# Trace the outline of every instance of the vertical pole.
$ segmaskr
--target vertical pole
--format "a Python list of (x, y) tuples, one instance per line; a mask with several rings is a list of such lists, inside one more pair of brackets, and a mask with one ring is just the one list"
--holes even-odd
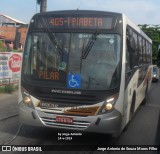
[(37, 12), (37, 0), (36, 1), (36, 14)]
[(2, 16), (1, 14), (1, 19), (0, 26), (2, 26)]
[(40, 7), (40, 12), (46, 12), (47, 8), (47, 0), (41, 0)]

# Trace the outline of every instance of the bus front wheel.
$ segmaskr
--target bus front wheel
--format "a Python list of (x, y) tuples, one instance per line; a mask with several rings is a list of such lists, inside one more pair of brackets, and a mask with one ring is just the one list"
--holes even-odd
[(134, 114), (135, 103), (136, 99), (136, 93), (134, 92), (133, 94), (132, 101), (131, 105), (130, 110), (129, 120), (131, 120)]
[(147, 101), (147, 97), (148, 87), (148, 81), (147, 84), (145, 92), (145, 96), (142, 102), (142, 105), (146, 105)]

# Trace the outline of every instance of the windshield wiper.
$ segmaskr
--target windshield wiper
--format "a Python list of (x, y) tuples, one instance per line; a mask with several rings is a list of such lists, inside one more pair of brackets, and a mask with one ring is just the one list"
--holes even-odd
[(99, 35), (98, 29), (97, 31), (96, 29), (95, 33), (92, 34), (92, 36), (88, 42), (86, 46), (82, 52), (82, 59), (86, 59), (86, 57), (87, 57), (89, 53), (97, 38), (97, 35)]
[[(48, 35), (51, 40), (51, 42), (58, 50), (60, 55), (62, 55), (62, 50), (59, 45), (55, 37), (50, 31), (48, 27), (48, 24), (46, 20), (42, 17), (42, 18), (41, 22), (42, 21), (41, 23), (44, 28), (45, 26), (46, 31)], [(53, 42), (52, 43), (52, 41), (53, 41)]]

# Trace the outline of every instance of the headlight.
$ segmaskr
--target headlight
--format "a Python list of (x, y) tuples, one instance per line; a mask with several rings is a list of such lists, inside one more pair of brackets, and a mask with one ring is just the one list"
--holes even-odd
[(34, 106), (31, 99), (30, 95), (29, 95), (28, 91), (23, 88), (21, 88), (22, 95), (23, 99), (23, 102), (27, 107), (34, 108)]
[(24, 103), (26, 104), (30, 104), (31, 102), (31, 98), (29, 96), (25, 96), (23, 99)]
[(112, 95), (112, 96), (107, 98), (100, 110), (99, 113), (99, 114), (103, 114), (113, 111), (115, 103), (118, 97), (118, 94), (114, 94), (116, 95)]
[(107, 103), (105, 107), (105, 110), (109, 111), (113, 109), (113, 104), (109, 103)]

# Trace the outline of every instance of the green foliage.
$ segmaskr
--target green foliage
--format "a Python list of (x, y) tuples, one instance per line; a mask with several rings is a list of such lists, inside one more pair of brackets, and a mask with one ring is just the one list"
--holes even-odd
[(158, 50), (158, 46), (160, 43), (160, 25), (149, 25), (146, 24), (142, 25), (138, 25), (146, 34), (146, 35), (152, 39), (152, 58), (153, 64), (156, 64), (157, 60)]
[(11, 83), (10, 85), (6, 85), (5, 88), (5, 92), (10, 93), (12, 93), (14, 91), (14, 87)]
[(4, 45), (2, 41), (0, 41), (0, 52), (5, 52), (6, 51), (6, 47), (5, 49)]
[(11, 53), (12, 52), (17, 52), (21, 53), (22, 51), (23, 50), (12, 49)]
[(3, 41), (0, 40), (0, 52), (22, 52), (22, 50), (21, 49), (17, 50), (15, 49), (11, 49), (9, 46), (5, 47)]
[(14, 84), (16, 85), (12, 84), (9, 84), (11, 85), (0, 86), (0, 94), (3, 93), (11, 93), (17, 90), (18, 90), (18, 85)]
[(4, 93), (5, 91), (5, 86), (0, 86), (0, 93)]

